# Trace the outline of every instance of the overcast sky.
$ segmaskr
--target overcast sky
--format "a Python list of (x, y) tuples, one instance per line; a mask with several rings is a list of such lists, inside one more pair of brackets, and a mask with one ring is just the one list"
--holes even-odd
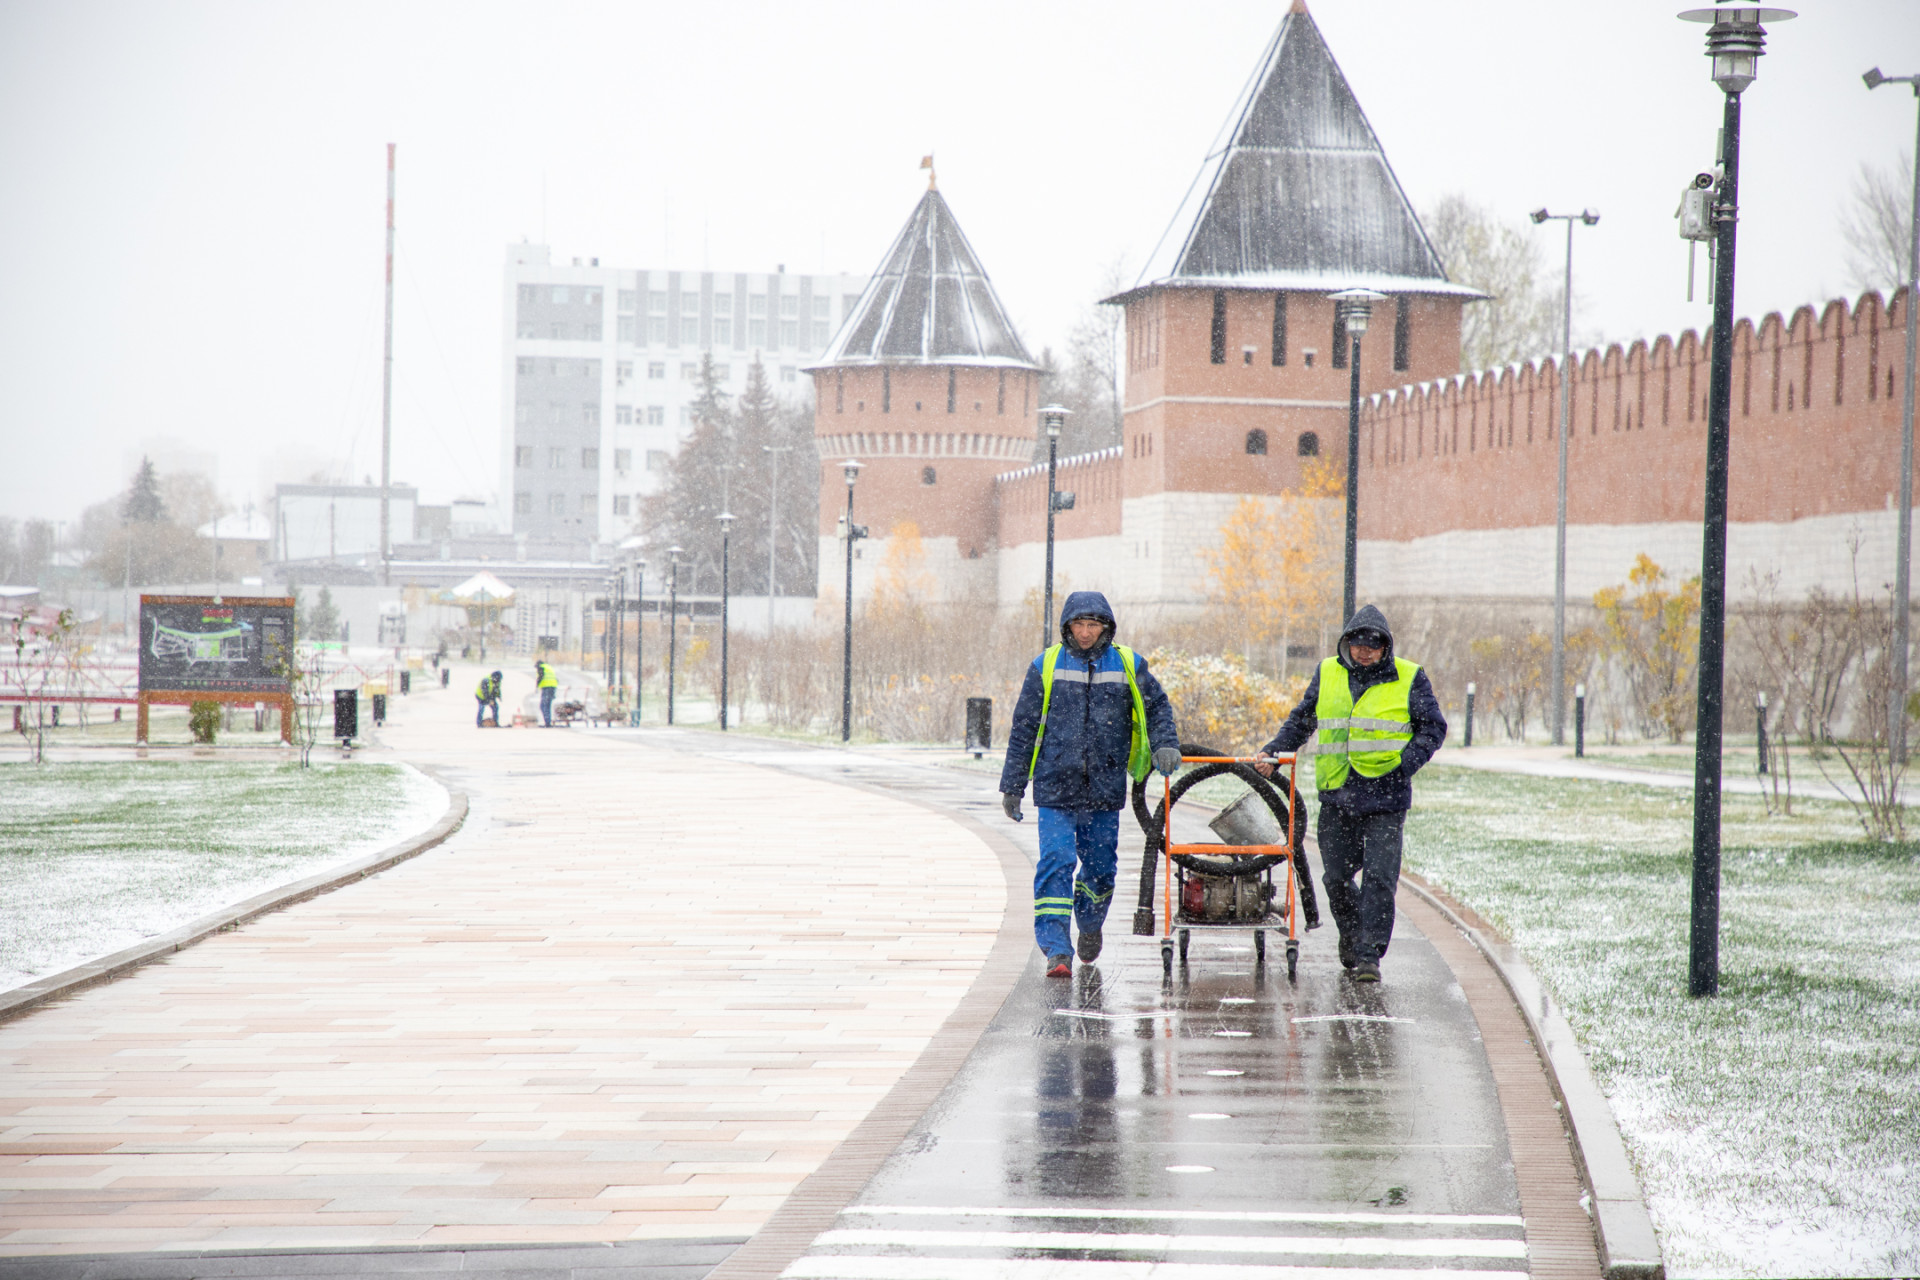
[[(64, 519), (121, 488), (143, 441), (170, 437), (220, 455), (219, 487), (237, 505), (321, 467), (357, 477), (378, 472), (384, 144), (400, 144), (394, 474), (440, 502), (496, 484), (503, 247), (524, 237), (613, 266), (869, 272), (925, 187), (919, 157), (935, 152), (942, 187), (1031, 348), (1058, 343), (1116, 258), (1137, 266), (1153, 247), (1286, 6), (1283, 1), (1169, 4), (1161, 0), (816, 0), (812, 3), (118, 3), (0, 1), (0, 515)], [(1603, 222), (1576, 234), (1577, 325), (1616, 340), (1706, 324), (1704, 289), (1685, 302), (1686, 251), (1670, 217), (1685, 179), (1709, 165), (1722, 97), (1708, 80), (1702, 28), (1674, 20), (1675, 0), (1576, 4), (1518, 0), (1315, 0), (1313, 13), (1417, 208), (1457, 190), (1522, 222), (1527, 209), (1597, 207)], [(1821, 0), (1772, 30), (1759, 81), (1746, 95), (1738, 301), (1743, 315), (1824, 299), (1845, 289), (1837, 216), (1862, 161), (1889, 166), (1914, 143), (1915, 101), (1903, 88), (1864, 89), (1863, 70), (1920, 71), (1920, 2)], [(1557, 267), (1563, 232), (1533, 231)]]

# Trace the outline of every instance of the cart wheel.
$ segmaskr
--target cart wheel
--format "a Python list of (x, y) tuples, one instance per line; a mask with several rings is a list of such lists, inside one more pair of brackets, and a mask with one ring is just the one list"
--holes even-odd
[(1163, 938), (1161, 944), (1161, 956), (1163, 964), (1163, 976), (1171, 980), (1173, 965), (1173, 944), (1171, 938)]
[(1183, 966), (1187, 963), (1190, 938), (1190, 930), (1182, 929), (1178, 933), (1179, 955), (1180, 961)]
[(1253, 935), (1256, 958), (1256, 963), (1264, 963), (1266, 952), (1265, 930), (1255, 930)]
[(1299, 944), (1297, 940), (1289, 939), (1287, 946), (1287, 975), (1290, 982), (1296, 979)]

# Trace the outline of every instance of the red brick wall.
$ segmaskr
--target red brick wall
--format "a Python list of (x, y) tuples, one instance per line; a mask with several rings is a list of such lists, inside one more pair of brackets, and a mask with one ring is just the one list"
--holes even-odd
[[(1056, 479), (1057, 489), (1075, 493), (1075, 508), (1057, 515), (1055, 528), (1057, 541), (1112, 535), (1121, 533), (1125, 462), (1122, 450), (1116, 448), (1062, 460)], [(1044, 461), (997, 483), (999, 541), (1003, 547), (1044, 540), (1046, 524), (1047, 469)]]
[[(1867, 294), (1850, 310), (1844, 299), (1798, 309), (1787, 322), (1772, 312), (1756, 328), (1744, 318), (1734, 330), (1729, 518), (1737, 522), (1778, 522), (1825, 514), (1885, 509), (1898, 491), (1905, 298)], [(1384, 392), (1362, 406), (1361, 538), (1399, 541), (1457, 529), (1494, 529), (1549, 525), (1555, 520), (1559, 375), (1552, 362), (1454, 377)], [(1710, 352), (1691, 329), (1679, 336), (1579, 353), (1572, 373), (1567, 518), (1572, 524), (1630, 524), (1701, 520)]]

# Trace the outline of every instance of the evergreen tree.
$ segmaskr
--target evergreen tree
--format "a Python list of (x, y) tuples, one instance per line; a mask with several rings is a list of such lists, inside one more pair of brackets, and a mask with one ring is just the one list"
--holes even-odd
[(157, 523), (166, 517), (165, 505), (159, 490), (158, 479), (150, 459), (144, 457), (123, 503), (122, 514), (128, 520), (143, 523)]
[(329, 588), (323, 585), (320, 589), (317, 601), (310, 612), (302, 611), (300, 618), (303, 638), (322, 641), (330, 641), (339, 637), (341, 623), (339, 611), (333, 600)]

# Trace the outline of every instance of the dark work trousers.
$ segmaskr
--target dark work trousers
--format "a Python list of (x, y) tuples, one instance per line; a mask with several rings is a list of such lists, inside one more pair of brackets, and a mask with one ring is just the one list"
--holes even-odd
[[(1320, 806), (1317, 824), (1319, 849), (1329, 904), (1342, 940), (1346, 940), (1359, 960), (1379, 960), (1388, 949), (1395, 918), (1395, 895), (1401, 864), (1405, 810), (1354, 817), (1324, 800)], [(1354, 876), (1361, 875), (1361, 886), (1356, 890)]]

